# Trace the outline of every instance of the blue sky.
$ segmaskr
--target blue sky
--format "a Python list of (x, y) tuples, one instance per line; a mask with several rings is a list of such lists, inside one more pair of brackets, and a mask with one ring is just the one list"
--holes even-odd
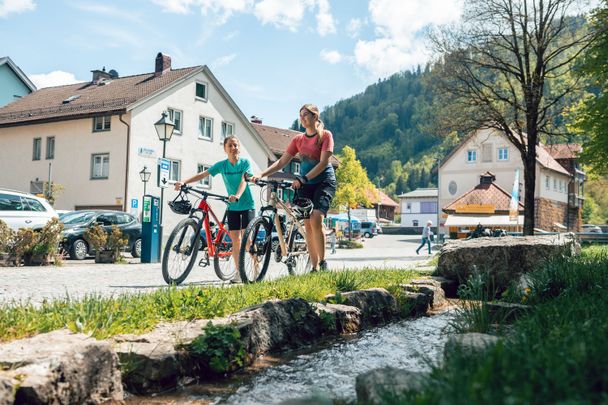
[(40, 87), (91, 80), (91, 69), (115, 69), (123, 76), (154, 71), (154, 59), (158, 51), (171, 55), (173, 68), (207, 64), (247, 117), (257, 115), (268, 125), (287, 127), (294, 121), (302, 104), (312, 102), (322, 108), (360, 92), (378, 79), (425, 62), (429, 57), (423, 33), (429, 24), (454, 22), (458, 19), (460, 11), (459, 0), (112, 0), (0, 0), (0, 56), (9, 56)]

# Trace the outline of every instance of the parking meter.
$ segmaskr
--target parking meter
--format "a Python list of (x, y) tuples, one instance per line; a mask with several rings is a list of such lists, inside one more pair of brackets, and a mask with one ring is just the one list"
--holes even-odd
[(144, 195), (143, 199), (142, 214), (142, 244), (141, 263), (156, 263), (160, 261), (160, 242), (161, 234), (159, 210), (160, 206), (160, 198), (152, 195)]

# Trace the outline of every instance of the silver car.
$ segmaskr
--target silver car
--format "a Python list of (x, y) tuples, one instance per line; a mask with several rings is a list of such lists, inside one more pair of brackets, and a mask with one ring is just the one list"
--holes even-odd
[(0, 189), (0, 220), (4, 221), (11, 228), (15, 230), (22, 228), (40, 229), (45, 226), (50, 219), (58, 216), (52, 206), (44, 199), (28, 193), (5, 189)]

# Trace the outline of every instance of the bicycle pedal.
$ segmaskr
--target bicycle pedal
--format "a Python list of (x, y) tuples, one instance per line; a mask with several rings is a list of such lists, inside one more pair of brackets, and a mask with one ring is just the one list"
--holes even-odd
[(200, 260), (198, 265), (201, 267), (205, 267), (210, 265), (209, 260), (205, 258), (204, 258)]

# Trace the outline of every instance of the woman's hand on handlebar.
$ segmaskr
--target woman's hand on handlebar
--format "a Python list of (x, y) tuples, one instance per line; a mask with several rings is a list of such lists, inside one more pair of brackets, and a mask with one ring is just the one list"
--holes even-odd
[(229, 202), (236, 202), (240, 199), (238, 197), (234, 195), (230, 195), (228, 198)]
[(183, 186), (186, 184), (178, 181), (174, 183), (174, 190), (176, 191), (180, 191), (182, 186)]

